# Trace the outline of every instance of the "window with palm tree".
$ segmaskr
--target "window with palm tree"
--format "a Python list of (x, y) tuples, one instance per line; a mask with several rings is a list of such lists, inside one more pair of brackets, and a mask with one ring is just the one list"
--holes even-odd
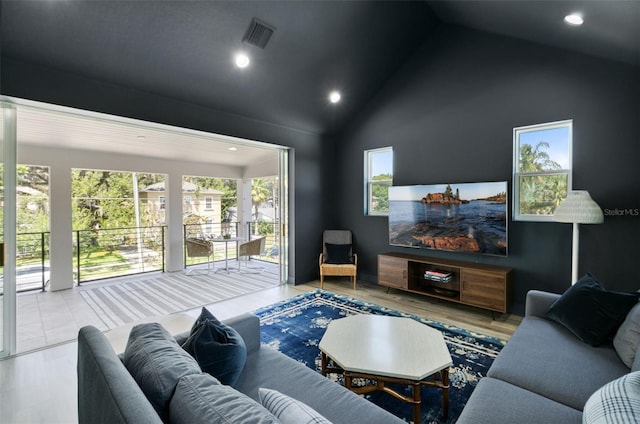
[(566, 196), (571, 187), (572, 153), (572, 120), (567, 120), (550, 123), (514, 128), (514, 168), (513, 189), (514, 193), (513, 216), (514, 220), (535, 221), (550, 221), (556, 208)]

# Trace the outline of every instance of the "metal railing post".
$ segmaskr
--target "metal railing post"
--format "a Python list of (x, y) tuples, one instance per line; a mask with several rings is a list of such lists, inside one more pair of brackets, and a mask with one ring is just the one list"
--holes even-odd
[(166, 226), (162, 226), (161, 228), (162, 252), (162, 272), (165, 272), (165, 230)]
[(42, 292), (46, 291), (45, 290), (45, 273), (44, 275), (45, 269), (45, 234), (43, 231), (40, 238), (41, 240), (41, 250), (40, 254), (41, 258), (41, 272), (42, 288)]
[(80, 230), (76, 230), (76, 238), (77, 258), (77, 283), (79, 287), (81, 285), (80, 270), (80, 257), (81, 259), (80, 247), (81, 243), (80, 242)]

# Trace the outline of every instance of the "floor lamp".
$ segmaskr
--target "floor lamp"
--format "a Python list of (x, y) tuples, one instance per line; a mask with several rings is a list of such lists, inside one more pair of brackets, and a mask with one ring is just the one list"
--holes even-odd
[(604, 219), (603, 212), (586, 190), (578, 190), (569, 192), (566, 198), (556, 209), (553, 216), (553, 221), (573, 224), (572, 263), (572, 276), (571, 285), (575, 284), (578, 279), (579, 234), (579, 224), (596, 224), (603, 223)]

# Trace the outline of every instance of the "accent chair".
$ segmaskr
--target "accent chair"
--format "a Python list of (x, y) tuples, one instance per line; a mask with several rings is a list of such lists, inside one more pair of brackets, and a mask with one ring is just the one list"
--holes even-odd
[[(213, 256), (214, 250), (213, 245), (210, 241), (198, 238), (187, 238), (185, 242), (187, 250), (187, 256), (192, 258), (197, 257), (207, 257), (207, 269), (206, 273), (209, 273), (211, 270), (211, 257)], [(186, 273), (186, 275), (189, 275), (197, 273), (202, 273), (202, 271), (191, 267)]]
[(357, 262), (357, 254), (353, 252), (352, 243), (352, 234), (350, 230), (325, 230), (323, 233), (323, 250), (319, 257), (320, 281), (322, 290), (325, 276), (349, 276), (353, 284), (353, 289), (356, 290)]

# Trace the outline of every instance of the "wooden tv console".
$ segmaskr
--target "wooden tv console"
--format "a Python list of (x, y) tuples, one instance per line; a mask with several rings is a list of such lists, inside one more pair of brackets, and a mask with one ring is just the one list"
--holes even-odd
[[(494, 312), (507, 313), (511, 299), (511, 276), (512, 272), (510, 268), (426, 257), (392, 252), (378, 255), (378, 283), (383, 286), (486, 309)], [(438, 281), (425, 276), (425, 271), (440, 271), (445, 275), (450, 275), (449, 281)]]

